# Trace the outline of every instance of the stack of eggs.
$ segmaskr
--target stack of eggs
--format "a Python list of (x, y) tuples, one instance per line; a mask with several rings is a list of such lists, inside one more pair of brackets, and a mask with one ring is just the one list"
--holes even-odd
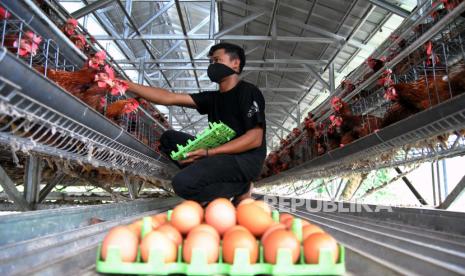
[[(288, 249), (291, 253), (293, 263), (297, 263), (302, 251), (304, 259), (307, 264), (317, 264), (319, 259), (319, 251), (324, 248), (331, 251), (335, 264), (338, 259), (339, 249), (336, 240), (317, 226), (302, 219), (301, 240), (295, 233), (294, 215), (285, 213), (281, 214), (278, 221), (273, 220), (271, 210), (265, 202), (248, 199), (241, 202), (237, 208), (227, 199), (221, 198), (213, 201), (204, 209), (197, 203), (193, 201), (185, 201), (173, 209), (169, 221), (166, 214), (159, 214), (152, 217), (152, 230), (143, 236), (141, 236), (143, 221), (139, 220), (127, 226), (119, 226), (111, 229), (104, 239), (101, 249), (101, 257), (103, 261), (107, 258), (108, 247), (119, 247), (122, 262), (135, 262), (139, 248), (142, 262), (148, 262), (150, 251), (155, 250), (162, 253), (165, 263), (176, 262), (181, 256), (184, 263), (191, 263), (193, 249), (200, 248), (205, 252), (208, 263), (218, 263), (221, 254), (223, 263), (233, 264), (236, 249), (241, 248), (248, 251), (250, 264), (255, 264), (259, 259), (259, 245), (263, 245), (263, 253), (264, 261), (271, 264), (276, 264), (279, 249)], [(182, 251), (177, 250), (182, 244)], [(178, 257), (178, 252), (183, 255)]]

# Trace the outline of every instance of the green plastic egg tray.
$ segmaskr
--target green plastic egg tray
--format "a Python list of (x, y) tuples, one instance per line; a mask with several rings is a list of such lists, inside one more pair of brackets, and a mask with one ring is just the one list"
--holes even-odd
[(207, 149), (213, 148), (223, 144), (229, 141), (236, 135), (235, 131), (222, 122), (218, 123), (212, 122), (214, 123), (209, 123), (209, 127), (197, 135), (194, 140), (188, 140), (186, 145), (177, 145), (177, 151), (172, 151), (170, 155), (173, 160), (181, 160), (186, 158), (188, 153), (202, 148)]
[[(101, 246), (100, 244), (97, 251), (96, 270), (101, 273), (118, 274), (145, 275), (169, 275), (174, 274), (197, 275), (232, 275), (230, 276), (246, 275), (341, 275), (345, 274), (345, 250), (343, 246), (339, 244), (339, 259), (335, 265), (331, 251), (324, 249), (320, 251), (319, 260), (319, 264), (306, 264), (304, 259), (303, 248), (301, 245), (301, 251), (300, 258), (296, 264), (292, 264), (292, 257), (290, 249), (279, 249), (276, 264), (268, 264), (264, 260), (263, 246), (259, 242), (259, 257), (258, 262), (250, 265), (248, 249), (236, 248), (233, 264), (224, 263), (222, 259), (222, 251), (220, 246), (219, 257), (218, 263), (208, 264), (206, 253), (202, 248), (194, 248), (191, 263), (189, 264), (182, 261), (182, 245), (179, 246), (177, 261), (172, 263), (164, 263), (164, 257), (162, 252), (156, 250), (150, 251), (148, 263), (142, 262), (139, 251), (136, 262), (130, 263), (121, 261), (120, 252), (118, 247), (109, 247), (106, 261), (101, 260), (100, 255)], [(302, 235), (302, 225), (300, 219), (295, 219), (293, 223), (292, 230), (301, 241)], [(152, 230), (151, 217), (145, 217), (142, 229), (143, 236)], [(273, 218), (279, 217), (279, 212), (276, 216), (274, 212)]]

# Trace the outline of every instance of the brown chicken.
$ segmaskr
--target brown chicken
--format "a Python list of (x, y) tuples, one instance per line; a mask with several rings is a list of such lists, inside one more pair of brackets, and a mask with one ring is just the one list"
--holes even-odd
[(447, 100), (464, 92), (465, 92), (465, 65), (462, 63), (449, 68), (449, 76), (438, 71), (435, 76), (429, 75), (412, 82), (394, 84), (386, 90), (385, 97), (388, 99), (398, 102), (406, 107), (412, 107), (419, 111), (429, 108)]
[(368, 135), (372, 133), (381, 127), (382, 120), (377, 117), (369, 115), (353, 115), (349, 105), (338, 97), (334, 97), (331, 101), (332, 108), (335, 112), (335, 114), (330, 116), (331, 126), (333, 129), (331, 134), (335, 137), (339, 135), (339, 141), (340, 145), (345, 145), (355, 140)]
[(109, 118), (113, 119), (119, 116), (130, 113), (134, 111), (139, 107), (139, 103), (136, 99), (132, 98), (128, 98), (130, 99), (119, 100), (112, 103), (107, 106), (106, 114), (105, 115)]
[(378, 130), (381, 126), (382, 120), (377, 117), (369, 115), (360, 115), (343, 114), (339, 115), (332, 115), (330, 118), (331, 122), (336, 134), (340, 136), (340, 142), (339, 140), (341, 146), (348, 144), (358, 139), (366, 136)]
[(374, 59), (376, 58), (369, 57), (365, 63), (371, 70), (371, 71), (365, 74), (360, 82), (361, 83), (368, 79), (375, 73), (384, 67), (385, 63), (385, 59), (384, 58), (378, 59)]
[[(90, 88), (97, 83), (94, 84), (95, 77), (97, 72), (95, 69), (89, 68), (84, 68), (80, 70), (72, 72), (66, 71), (55, 70), (47, 68), (46, 73), (47, 78), (51, 80), (68, 92), (76, 96), (84, 92)], [(36, 70), (43, 74), (45, 73), (44, 66), (35, 66)]]
[(0, 42), (3, 42), (2, 46), (6, 47), (8, 50), (14, 54), (18, 54), (21, 57), (25, 57), (34, 56), (38, 53), (39, 47), (42, 41), (42, 38), (31, 31), (25, 31), (21, 36), (18, 34), (11, 34), (5, 35), (3, 41), (0, 40)]
[(383, 128), (395, 123), (408, 117), (418, 112), (418, 111), (415, 107), (411, 106), (407, 106), (398, 102), (395, 102), (389, 107), (384, 116), (381, 123), (381, 128)]

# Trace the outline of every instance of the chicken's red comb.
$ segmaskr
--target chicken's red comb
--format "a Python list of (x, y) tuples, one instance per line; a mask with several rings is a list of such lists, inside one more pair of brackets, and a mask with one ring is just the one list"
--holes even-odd
[(106, 74), (107, 73), (110, 79), (114, 80), (115, 79), (115, 75), (114, 70), (112, 67), (107, 64), (104, 66), (104, 70)]
[(70, 19), (67, 19), (66, 23), (69, 24), (74, 25), (72, 26), (77, 27), (78, 23), (78, 22), (77, 20), (73, 18), (68, 18)]
[(101, 59), (99, 60), (104, 60), (106, 59), (106, 55), (105, 51), (101, 51), (97, 52), (94, 56), (96, 58)]
[(340, 97), (335, 96), (335, 98), (334, 96), (331, 100), (331, 104), (333, 105), (337, 103), (342, 101)]
[(2, 7), (0, 7), (0, 20), (8, 19), (11, 15), (12, 14), (7, 11)]

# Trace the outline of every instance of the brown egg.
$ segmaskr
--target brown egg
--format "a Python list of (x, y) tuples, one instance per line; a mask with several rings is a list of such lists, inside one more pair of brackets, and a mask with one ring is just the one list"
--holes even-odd
[(241, 206), (242, 205), (251, 203), (255, 202), (255, 200), (251, 198), (245, 198), (247, 199), (243, 199), (242, 202), (241, 200), (237, 207)]
[(289, 231), (285, 230), (276, 230), (271, 233), (267, 238), (264, 244), (264, 253), (265, 261), (269, 263), (276, 264), (278, 251), (281, 248), (286, 248), (291, 250), (292, 262), (295, 263), (298, 261), (300, 253), (300, 246), (299, 242), (293, 233)]
[(252, 203), (255, 204), (261, 208), (267, 213), (270, 215), (271, 215), (272, 211), (269, 205), (264, 202), (265, 201), (259, 200), (257, 200)]
[(187, 201), (184, 201), (180, 204), (186, 204), (195, 208), (198, 212), (200, 216), (201, 220), (203, 220), (204, 216), (204, 210), (200, 204), (194, 201), (190, 200), (185, 200)]
[(227, 230), (236, 225), (236, 211), (234, 206), (229, 199), (222, 198), (218, 198), (209, 203), (205, 211), (205, 222), (213, 227), (217, 230), (220, 235), (223, 235)]
[(243, 248), (249, 250), (249, 260), (251, 264), (257, 263), (259, 248), (257, 242), (254, 236), (249, 232), (241, 229), (237, 229), (233, 231), (228, 231), (228, 233), (223, 240), (222, 246), (223, 252), (223, 258), (225, 262), (231, 264), (234, 262), (235, 250), (238, 248)]
[(310, 235), (305, 239), (303, 244), (304, 250), (304, 255), (306, 263), (311, 264), (319, 264), (319, 256), (320, 250), (324, 248), (329, 249), (332, 253), (334, 259), (334, 263), (336, 263), (339, 257), (339, 249), (336, 241), (333, 237), (326, 233), (315, 233)]
[(245, 231), (249, 233), (251, 232), (246, 228), (242, 226), (238, 225), (236, 225), (234, 226), (224, 233), (223, 238), (224, 240), (229, 234), (230, 233), (234, 231)]
[(213, 235), (219, 244), (220, 240), (220, 236), (216, 229), (212, 226), (207, 224), (201, 224), (195, 227), (188, 233), (187, 238), (194, 233), (198, 231), (205, 231)]
[(271, 216), (260, 207), (252, 203), (242, 205), (237, 208), (237, 218), (238, 224), (243, 226), (248, 229), (251, 233), (257, 237), (259, 237), (272, 225), (274, 221), (272, 220)]
[(274, 224), (268, 228), (262, 236), (261, 241), (263, 245), (265, 241), (269, 235), (273, 232), (277, 230), (286, 230), (286, 226), (285, 225), (281, 223), (276, 223), (278, 224)]
[(151, 250), (157, 250), (163, 252), (165, 264), (166, 263), (176, 262), (177, 252), (177, 247), (171, 239), (161, 232), (156, 230), (149, 233), (143, 238), (140, 247), (141, 255), (143, 262), (148, 262), (149, 256)]
[(152, 221), (154, 220), (158, 221), (159, 225), (161, 225), (165, 223), (166, 221), (167, 223), (167, 213), (159, 213), (159, 214), (152, 216)]
[(200, 224), (202, 220), (198, 210), (194, 205), (190, 204), (180, 204), (174, 208), (171, 217), (171, 224), (183, 234), (187, 234), (191, 229)]
[(137, 235), (126, 226), (118, 226), (111, 229), (102, 242), (101, 253), (102, 260), (106, 260), (109, 247), (117, 247), (121, 250), (119, 251), (123, 262), (134, 262), (136, 259), (137, 253), (138, 239)]
[(281, 213), (280, 216), (280, 223), (284, 223), (287, 219), (292, 218), (294, 218), (294, 216), (288, 213)]
[(183, 258), (185, 262), (190, 263), (192, 259), (193, 248), (198, 248), (202, 250), (205, 250), (208, 263), (213, 263), (218, 260), (219, 252), (219, 244), (214, 236), (210, 233), (206, 231), (198, 231), (191, 234), (185, 241), (183, 247)]
[(312, 224), (308, 224), (310, 225), (303, 226), (302, 236), (302, 240), (305, 241), (308, 236), (315, 233), (324, 233), (324, 232), (319, 226)]
[(131, 224), (127, 225), (128, 229), (132, 231), (139, 239), (141, 238), (141, 234), (143, 223), (143, 221), (141, 220), (137, 220), (139, 221), (134, 222)]
[(176, 246), (179, 246), (182, 242), (182, 236), (178, 230), (173, 226), (169, 223), (165, 223), (154, 230), (164, 233), (162, 234), (164, 234), (174, 242)]

